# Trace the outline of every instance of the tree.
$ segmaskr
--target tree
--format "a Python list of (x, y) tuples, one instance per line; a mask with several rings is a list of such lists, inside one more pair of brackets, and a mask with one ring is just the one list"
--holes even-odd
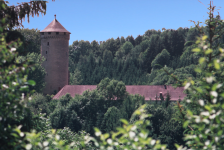
[(114, 57), (117, 50), (118, 50), (117, 47), (116, 41), (112, 38), (108, 40), (107, 39), (106, 45), (108, 41), (108, 46), (105, 48), (111, 51), (113, 56)]
[(142, 41), (143, 37), (140, 35), (138, 35), (135, 40), (135, 45), (139, 45)]
[(51, 111), (48, 104), (50, 100), (42, 94), (38, 93), (36, 93), (32, 95), (32, 99), (29, 103), (30, 107), (29, 105), (31, 111), (36, 115), (38, 115), (40, 113), (46, 113), (46, 115), (49, 115)]
[(157, 35), (152, 35), (150, 39), (150, 43), (149, 47), (145, 50), (144, 54), (145, 56), (144, 68), (149, 74), (151, 71), (151, 61), (155, 58), (159, 51), (159, 36)]
[(121, 47), (124, 54), (126, 55), (131, 52), (131, 51), (133, 47), (132, 43), (128, 41), (127, 41), (121, 46), (123, 47)]
[(99, 48), (100, 49), (98, 42), (94, 40), (94, 41), (91, 42), (92, 51), (95, 57), (97, 57), (101, 55), (100, 52)]
[(120, 81), (115, 80), (111, 80), (108, 78), (103, 79), (97, 86), (97, 89), (101, 95), (102, 94), (105, 98), (107, 100), (124, 100), (124, 99), (126, 95), (126, 88), (124, 83)]
[(185, 37), (176, 30), (170, 30), (172, 31), (168, 33), (169, 38), (168, 36), (168, 38), (170, 47), (170, 51), (168, 50), (172, 57), (173, 56), (180, 56), (182, 54), (184, 47), (185, 41)]
[(125, 39), (122, 35), (121, 37), (121, 44), (122, 46), (125, 42)]
[[(210, 1), (209, 14), (209, 19), (205, 21), (208, 30), (209, 36), (207, 36), (204, 34), (197, 38), (196, 43), (198, 47), (191, 50), (202, 57), (199, 58), (199, 63), (195, 70), (196, 72), (201, 74), (202, 77), (198, 80), (195, 81), (191, 79), (186, 80), (184, 83), (177, 78), (173, 76), (173, 78), (177, 80), (177, 84), (174, 86), (179, 86), (184, 85), (187, 93), (189, 94), (189, 98), (186, 102), (195, 106), (191, 109), (197, 108), (199, 111), (193, 111), (187, 107), (186, 115), (183, 112), (184, 108), (186, 108), (178, 103), (178, 107), (180, 110), (181, 115), (184, 121), (183, 126), (185, 128), (190, 128), (191, 130), (185, 136), (185, 140), (187, 141), (187, 145), (192, 149), (223, 149), (223, 143), (224, 141), (221, 134), (223, 130), (221, 123), (224, 117), (223, 111), (222, 109), (224, 96), (223, 89), (223, 72), (222, 74), (223, 66), (223, 49), (219, 47), (219, 51), (217, 55), (212, 49), (216, 49), (216, 45), (213, 45), (213, 42), (220, 38), (223, 34), (224, 22), (214, 19), (214, 14), (215, 6), (212, 6)], [(199, 21), (196, 26), (199, 31), (203, 28), (199, 26)], [(215, 30), (218, 25), (223, 28), (220, 30)], [(176, 147), (180, 149), (183, 147), (178, 145)]]
[(34, 67), (32, 68), (30, 68), (28, 76), (28, 80), (32, 80), (31, 79), (35, 81), (36, 85), (34, 86), (30, 86), (30, 90), (36, 90), (34, 91), (41, 93), (39, 92), (43, 92), (42, 91), (45, 86), (45, 82), (44, 78), (46, 74), (46, 72), (43, 66), (42, 65), (42, 64), (45, 59), (45, 58), (40, 55), (42, 54), (33, 53), (29, 53), (28, 55), (27, 53), (26, 59), (30, 61), (34, 64)]
[(160, 33), (153, 29), (151, 30), (147, 30), (144, 35), (150, 38), (151, 38), (152, 35), (156, 35)]
[(131, 43), (134, 47), (135, 45), (135, 41), (132, 35), (130, 37), (129, 35), (126, 39), (126, 41), (132, 42)]
[(140, 43), (140, 45), (142, 50), (141, 51), (141, 52), (145, 52), (149, 46), (150, 45), (150, 41), (148, 40), (146, 40)]
[[(26, 15), (29, 23), (29, 17), (31, 14), (33, 18), (35, 14), (36, 15), (39, 16), (40, 13), (45, 15), (46, 13), (46, 1), (33, 1), (20, 4), (19, 4), (16, 6), (10, 6), (6, 5), (9, 3), (6, 1), (1, 1), (0, 3), (3, 8), (3, 9), (0, 10), (0, 18), (3, 18), (4, 20), (2, 25), (5, 26), (5, 30), (9, 29), (10, 30), (15, 27), (23, 26), (22, 24), (22, 20), (26, 18), (25, 17)], [(56, 0), (51, 0), (54, 1)]]
[[(169, 52), (165, 49), (160, 53), (158, 54), (152, 62), (151, 65), (153, 69), (156, 69), (161, 67), (162, 66), (167, 65), (168, 65), (170, 60), (170, 56)], [(160, 66), (157, 65), (162, 65)]]
[(26, 43), (26, 46), (24, 48), (25, 52), (28, 53), (34, 53), (32, 52), (39, 54), (40, 54), (41, 39), (40, 38), (40, 30), (36, 29), (18, 29), (17, 31), (21, 33), (24, 38), (23, 44), (24, 43)]
[(165, 103), (165, 108), (167, 108), (169, 106), (171, 97), (168, 91), (166, 96)]
[(78, 85), (82, 83), (83, 79), (82, 80), (82, 75), (80, 70), (77, 69), (73, 72), (75, 73), (70, 73), (70, 85)]
[(120, 117), (120, 113), (119, 108), (118, 110), (115, 106), (111, 106), (113, 107), (108, 108), (107, 112), (104, 114), (103, 121), (101, 125), (101, 128), (103, 132), (106, 132), (115, 131), (116, 127), (119, 127), (121, 124), (119, 120), (121, 116)]

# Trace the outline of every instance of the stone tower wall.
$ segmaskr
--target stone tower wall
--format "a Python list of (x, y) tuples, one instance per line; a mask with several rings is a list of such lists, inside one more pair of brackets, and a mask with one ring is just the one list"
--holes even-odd
[(45, 78), (46, 84), (45, 88), (43, 91), (44, 94), (53, 94), (55, 90), (57, 92), (66, 85), (70, 84), (69, 83), (68, 63), (69, 53), (69, 43), (70, 35), (69, 33), (59, 32), (57, 35), (56, 32), (51, 32), (51, 35), (47, 32), (42, 32), (41, 35), (41, 55), (45, 57), (46, 60), (42, 64), (45, 69), (47, 74), (46, 74)]

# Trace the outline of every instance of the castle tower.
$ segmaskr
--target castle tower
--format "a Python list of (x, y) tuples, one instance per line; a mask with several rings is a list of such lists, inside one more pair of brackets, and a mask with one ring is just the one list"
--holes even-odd
[(69, 83), (68, 61), (69, 55), (69, 43), (70, 35), (71, 33), (64, 28), (58, 21), (55, 14), (55, 19), (43, 30), (40, 32), (41, 38), (41, 55), (44, 56), (46, 60), (42, 64), (46, 71), (45, 82), (46, 80), (46, 85), (44, 90), (43, 91), (44, 94), (52, 94), (56, 91), (57, 92), (66, 85), (70, 84)]

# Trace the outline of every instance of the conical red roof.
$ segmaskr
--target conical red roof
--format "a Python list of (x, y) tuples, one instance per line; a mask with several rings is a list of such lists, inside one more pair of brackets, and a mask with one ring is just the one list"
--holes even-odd
[(58, 21), (57, 19), (54, 19), (45, 29), (40, 32), (65, 32), (71, 34), (71, 33), (64, 28)]

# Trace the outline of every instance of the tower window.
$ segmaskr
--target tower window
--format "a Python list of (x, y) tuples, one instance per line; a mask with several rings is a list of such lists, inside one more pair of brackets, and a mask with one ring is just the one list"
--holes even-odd
[(51, 32), (48, 32), (48, 34), (51, 34)]
[(66, 35), (66, 32), (64, 32), (64, 35)]
[(49, 42), (47, 42), (47, 45), (49, 45)]
[(47, 55), (47, 50), (46, 53)]
[(59, 32), (56, 32), (56, 35), (59, 35)]

